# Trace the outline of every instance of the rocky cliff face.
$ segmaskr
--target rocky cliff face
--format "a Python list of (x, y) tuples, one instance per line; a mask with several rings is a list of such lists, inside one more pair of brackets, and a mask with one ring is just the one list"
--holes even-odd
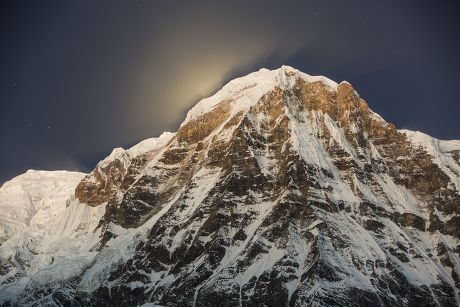
[[(262, 70), (232, 81), (212, 97), (200, 101), (189, 113), (176, 134), (168, 134), (128, 150), (117, 149), (78, 184), (66, 210), (50, 231), (45, 243), (30, 235), (21, 241), (30, 240), (34, 256), (23, 257), (23, 244), (6, 242), (0, 248), (1, 299), (12, 304), (25, 304), (140, 305), (147, 303), (169, 306), (348, 306), (457, 306), (459, 302), (460, 278), (460, 141), (440, 141), (420, 133), (398, 130), (369, 109), (368, 105), (346, 81), (338, 84), (324, 77), (309, 76), (292, 68), (284, 66), (276, 71)], [(55, 242), (67, 241), (61, 248)]]

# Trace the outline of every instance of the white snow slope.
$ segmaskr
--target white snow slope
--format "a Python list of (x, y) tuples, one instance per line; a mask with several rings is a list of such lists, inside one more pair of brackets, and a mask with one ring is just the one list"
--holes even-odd
[[(74, 276), (82, 276), (78, 290), (92, 291), (98, 287), (118, 265), (131, 257), (138, 242), (145, 238), (147, 232), (172, 206), (177, 199), (173, 199), (138, 229), (125, 229), (118, 225), (110, 224), (111, 232), (117, 236), (100, 252), (96, 248), (100, 240), (101, 230), (98, 225), (106, 210), (106, 204), (94, 207), (83, 204), (74, 198), (74, 189), (86, 174), (64, 171), (29, 171), (4, 184), (0, 189), (0, 263), (15, 268), (0, 276), (0, 304), (6, 300), (13, 299), (25, 289), (68, 279)], [(261, 70), (230, 82), (214, 95), (201, 101), (189, 111), (182, 127), (187, 123), (210, 111), (222, 101), (231, 100), (232, 104), (230, 117), (253, 106), (265, 94), (276, 86), (289, 87), (294, 79), (287, 77), (291, 72), (309, 82), (322, 81), (334, 92), (339, 84), (322, 76), (310, 76), (287, 66), (275, 70)], [(460, 191), (460, 167), (449, 153), (460, 148), (460, 141), (440, 141), (420, 133), (402, 130), (414, 145), (424, 147)], [(362, 255), (363, 261), (370, 258), (379, 260), (387, 257), (377, 244), (372, 245), (368, 241), (384, 242), (387, 238), (370, 238), (352, 218), (343, 218), (343, 213), (327, 214), (309, 226), (312, 230), (333, 217), (344, 219), (344, 225), (354, 225), (342, 231), (351, 233), (350, 237), (357, 240), (353, 243), (354, 253)], [(292, 127), (293, 146), (305, 160), (312, 164), (317, 164), (325, 169), (330, 169), (335, 178), (340, 178), (332, 164), (324, 156), (320, 144), (315, 144), (313, 136), (316, 131), (306, 124), (299, 124)], [(195, 179), (197, 185), (191, 192), (182, 216), (187, 219), (200, 204), (217, 179), (218, 175), (205, 169)], [(106, 160), (117, 159), (126, 154), (131, 158), (155, 149), (161, 149), (174, 137), (174, 133), (164, 133), (158, 138), (147, 139), (127, 150), (117, 148)], [(379, 184), (390, 199), (379, 200), (375, 202), (383, 203), (412, 205), (417, 203), (406, 190), (393, 184), (382, 175)], [(407, 277), (413, 279), (415, 284), (426, 284), (435, 283), (430, 278), (443, 271), (432, 265), (434, 273), (422, 271), (425, 258), (421, 260), (414, 259), (406, 271)], [(332, 191), (339, 191), (332, 197), (347, 203), (359, 203), (352, 191), (339, 181), (325, 179), (321, 184), (330, 184)], [(458, 245), (458, 239), (438, 234), (431, 235), (413, 230), (412, 236), (420, 240), (420, 246), (430, 247), (440, 240), (451, 241)], [(352, 148), (345, 148), (347, 143), (339, 129), (331, 121), (329, 129), (333, 132), (332, 138), (337, 140), (351, 156), (357, 155)], [(262, 217), (253, 223), (255, 229), (272, 208), (274, 203), (260, 204), (253, 209)], [(264, 262), (268, 268), (285, 252), (273, 247)], [(410, 241), (405, 233), (401, 233), (388, 219), (386, 227), (395, 233), (386, 235), (396, 238), (402, 237), (401, 242)], [(255, 266), (240, 276), (237, 282), (245, 283), (263, 268)], [(375, 199), (375, 194), (356, 180), (357, 189), (368, 199)], [(272, 167), (266, 154), (257, 157), (262, 169), (268, 172)], [(366, 279), (357, 280), (361, 273), (356, 271), (353, 282), (364, 288), (373, 288)], [(411, 208), (401, 206), (390, 210), (425, 215)], [(299, 239), (299, 245), (306, 253), (297, 255), (300, 259), (308, 254), (308, 246), (303, 246), (303, 241)], [(227, 270), (233, 253), (229, 252), (229, 263), (223, 262), (221, 271)], [(345, 260), (340, 258), (330, 260), (345, 266)], [(170, 282), (153, 276), (156, 282)], [(256, 236), (247, 238), (246, 243), (253, 239), (262, 240)], [(325, 251), (325, 255), (334, 255), (333, 251)], [(312, 122), (309, 118), (301, 123)], [(172, 243), (171, 250), (177, 247)], [(292, 124), (298, 119), (292, 118)], [(177, 237), (182, 235), (179, 231)]]

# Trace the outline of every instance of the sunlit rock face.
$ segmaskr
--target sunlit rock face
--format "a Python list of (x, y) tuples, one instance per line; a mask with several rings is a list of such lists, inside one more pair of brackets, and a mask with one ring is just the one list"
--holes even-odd
[[(54, 303), (104, 306), (153, 304), (167, 306), (453, 306), (459, 305), (460, 273), (460, 141), (440, 141), (418, 132), (398, 130), (372, 111), (348, 82), (336, 83), (324, 77), (309, 76), (290, 67), (284, 66), (276, 71), (262, 70), (232, 81), (212, 97), (202, 100), (191, 110), (176, 133), (165, 135), (133, 150), (117, 149), (80, 182), (53, 231), (41, 237), (21, 237), (32, 242), (32, 254), (23, 251), (23, 245), (6, 243), (0, 247), (2, 281), (0, 291), (0, 298), (14, 305)], [(61, 247), (52, 244), (66, 239), (69, 243)], [(67, 273), (57, 276), (58, 269)]]

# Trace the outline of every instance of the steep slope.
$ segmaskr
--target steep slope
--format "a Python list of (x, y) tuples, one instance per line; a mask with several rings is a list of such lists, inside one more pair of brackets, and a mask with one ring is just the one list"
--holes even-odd
[[(63, 234), (75, 252), (69, 256), (70, 248), (36, 248), (35, 265), (17, 263), (22, 256), (17, 245), (16, 256), (4, 252), (6, 243), (0, 247), (1, 273), (9, 276), (16, 269), (14, 278), (4, 279), (0, 291), (6, 301), (17, 303), (61, 304), (72, 302), (84, 305), (139, 305), (149, 302), (161, 305), (184, 306), (366, 306), (372, 304), (384, 306), (455, 306), (459, 305), (460, 273), (460, 141), (440, 141), (419, 133), (398, 130), (369, 109), (367, 104), (347, 81), (338, 84), (324, 77), (313, 77), (286, 66), (276, 70), (262, 70), (232, 81), (213, 96), (199, 102), (188, 114), (176, 134), (163, 135), (160, 141), (147, 142), (133, 150), (117, 149), (78, 184), (75, 194), (54, 230), (45, 241), (62, 240)], [(54, 272), (72, 263), (78, 263), (60, 277)], [(36, 260), (66, 254), (59, 262)], [(80, 220), (90, 221), (82, 226)]]

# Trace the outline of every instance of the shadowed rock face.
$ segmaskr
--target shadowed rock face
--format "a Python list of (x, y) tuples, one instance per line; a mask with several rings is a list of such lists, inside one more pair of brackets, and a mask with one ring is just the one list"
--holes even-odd
[[(134, 305), (148, 302), (171, 306), (457, 306), (460, 286), (460, 206), (458, 153), (460, 144), (433, 153), (428, 143), (420, 143), (413, 133), (399, 131), (372, 111), (351, 85), (345, 82), (335, 85), (320, 79), (311, 80), (292, 68), (278, 69), (272, 88), (245, 107), (238, 107), (238, 98), (260, 85), (243, 86), (236, 99), (228, 97), (184, 123), (169, 143), (153, 152), (130, 158), (127, 164), (120, 156), (88, 175), (77, 188), (76, 195), (81, 202), (96, 206), (108, 201), (105, 214), (99, 223), (101, 237), (97, 249), (101, 253), (122, 243), (113, 225), (132, 231), (135, 244), (131, 251), (88, 291), (74, 284), (76, 291), (61, 298), (64, 302), (77, 301), (82, 305)], [(96, 260), (87, 270), (95, 270), (99, 264)], [(86, 272), (78, 277), (85, 281)]]

